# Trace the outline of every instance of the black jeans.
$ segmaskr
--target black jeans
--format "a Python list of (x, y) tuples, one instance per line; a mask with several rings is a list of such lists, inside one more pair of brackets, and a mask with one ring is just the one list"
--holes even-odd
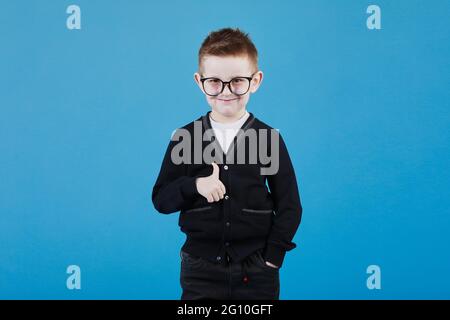
[(180, 281), (182, 289), (182, 293), (181, 300), (234, 300), (239, 299), (246, 300), (278, 300), (280, 291), (279, 276), (279, 269), (271, 267), (266, 264), (262, 255), (262, 248), (239, 262), (235, 262), (229, 257), (220, 262), (212, 262), (202, 258), (190, 254), (183, 251), (180, 252), (181, 260), (181, 266)]

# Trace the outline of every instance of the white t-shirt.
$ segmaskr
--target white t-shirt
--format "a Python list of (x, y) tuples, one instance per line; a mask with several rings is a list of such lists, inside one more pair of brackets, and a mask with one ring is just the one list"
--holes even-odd
[(248, 110), (241, 118), (234, 122), (228, 123), (223, 123), (214, 121), (210, 116), (211, 125), (214, 131), (214, 133), (222, 149), (226, 153), (229, 147), (239, 130), (245, 122), (249, 116)]

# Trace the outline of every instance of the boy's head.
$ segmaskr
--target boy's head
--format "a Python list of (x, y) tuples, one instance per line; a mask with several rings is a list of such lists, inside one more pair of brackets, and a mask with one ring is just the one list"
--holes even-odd
[[(258, 55), (257, 50), (247, 34), (238, 29), (225, 28), (217, 31), (211, 32), (203, 42), (199, 50), (198, 71), (194, 75), (194, 79), (202, 91), (206, 96), (207, 101), (215, 114), (225, 121), (232, 121), (240, 117), (243, 113), (249, 100), (250, 94), (256, 92), (263, 78), (263, 74), (258, 68)], [(231, 81), (228, 86), (220, 81), (227, 82)]]

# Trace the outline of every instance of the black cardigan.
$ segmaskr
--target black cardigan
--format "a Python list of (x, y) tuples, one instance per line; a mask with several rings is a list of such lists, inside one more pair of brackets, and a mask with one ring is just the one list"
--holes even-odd
[[(201, 137), (194, 142), (194, 126), (198, 129), (201, 124), (202, 136), (207, 128), (212, 130), (209, 116), (210, 112), (181, 128), (191, 133), (191, 154), (185, 154), (191, 159), (187, 163), (175, 164), (171, 161), (171, 151), (179, 142), (172, 139), (168, 146), (156, 181), (152, 193), (152, 201), (158, 212), (166, 214), (180, 211), (178, 224), (187, 237), (182, 250), (215, 262), (225, 259), (225, 252), (235, 261), (241, 261), (256, 250), (264, 248), (264, 258), (281, 268), (286, 252), (296, 247), (292, 240), (299, 226), (302, 215), (302, 210), (295, 173), (285, 144), (280, 134), (276, 131), (279, 143), (279, 168), (277, 173), (272, 175), (261, 175), (261, 168), (271, 165), (262, 164), (258, 156), (257, 163), (250, 162), (248, 157), (249, 141), (240, 130), (225, 155), (212, 133), (208, 142)], [(208, 203), (206, 199), (197, 192), (195, 178), (209, 176), (212, 172), (212, 166), (202, 158), (200, 163), (195, 163), (193, 155), (195, 143), (204, 150), (212, 142), (217, 144), (219, 153), (212, 152), (220, 169), (219, 177), (226, 189), (225, 197), (218, 202)], [(258, 129), (275, 130), (249, 113), (250, 115), (241, 128), (245, 132), (248, 128)], [(239, 147), (245, 147), (245, 164), (238, 163), (236, 156)], [(269, 132), (266, 136), (267, 147), (269, 151), (264, 153), (271, 155), (271, 136)], [(234, 161), (228, 161), (232, 154)], [(263, 138), (258, 137), (258, 142)]]

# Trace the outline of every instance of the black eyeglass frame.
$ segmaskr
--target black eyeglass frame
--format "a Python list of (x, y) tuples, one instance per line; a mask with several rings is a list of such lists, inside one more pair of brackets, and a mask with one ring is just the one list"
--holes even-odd
[[(254, 72), (250, 77), (245, 77), (241, 76), (232, 78), (230, 81), (224, 81), (216, 77), (212, 77), (202, 78), (199, 80), (201, 81), (204, 92), (209, 96), (217, 96), (221, 94), (225, 88), (225, 86), (228, 86), (229, 91), (234, 94), (238, 96), (241, 96), (247, 94), (249, 90), (251, 85), (251, 81), (254, 77), (254, 76), (258, 71)], [(222, 89), (221, 90), (218, 94), (214, 95), (207, 93), (204, 84), (205, 81), (211, 79), (215, 79), (221, 81), (222, 85)], [(231, 88), (231, 82), (236, 79), (247, 79), (248, 81), (248, 87), (245, 93), (239, 94), (233, 92)]]

